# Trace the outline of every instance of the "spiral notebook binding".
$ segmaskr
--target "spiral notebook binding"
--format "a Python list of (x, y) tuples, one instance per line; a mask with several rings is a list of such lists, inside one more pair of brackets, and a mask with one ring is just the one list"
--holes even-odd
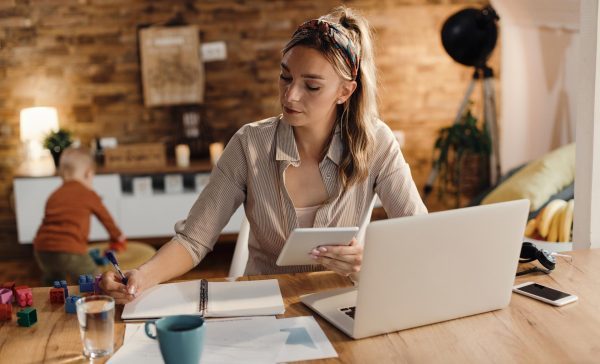
[(207, 307), (208, 297), (208, 281), (205, 279), (201, 279), (200, 286), (200, 294), (199, 307), (199, 311), (201, 316), (205, 316)]

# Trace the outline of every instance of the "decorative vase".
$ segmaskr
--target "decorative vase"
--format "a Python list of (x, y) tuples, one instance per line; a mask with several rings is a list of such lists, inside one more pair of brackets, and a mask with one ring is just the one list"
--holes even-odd
[(51, 154), (56, 168), (57, 167), (58, 169), (60, 158), (61, 153), (62, 155), (62, 150), (61, 152), (51, 152)]

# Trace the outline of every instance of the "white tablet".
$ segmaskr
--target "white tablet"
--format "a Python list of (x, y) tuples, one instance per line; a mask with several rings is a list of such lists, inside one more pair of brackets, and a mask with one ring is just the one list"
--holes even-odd
[(318, 264), (310, 257), (309, 252), (316, 247), (324, 245), (348, 245), (358, 232), (358, 227), (331, 227), (327, 228), (298, 228), (294, 229), (288, 238), (276, 262), (277, 266), (302, 265), (313, 265)]

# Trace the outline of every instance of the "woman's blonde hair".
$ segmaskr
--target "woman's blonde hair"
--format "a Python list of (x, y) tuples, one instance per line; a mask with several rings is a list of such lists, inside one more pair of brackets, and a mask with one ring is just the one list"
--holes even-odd
[[(354, 184), (364, 181), (368, 175), (368, 163), (373, 149), (374, 137), (374, 126), (378, 116), (376, 81), (376, 70), (374, 61), (370, 28), (366, 19), (353, 10), (342, 6), (334, 9), (328, 14), (321, 17), (317, 20), (333, 25), (336, 31), (341, 31), (352, 42), (347, 48), (329, 40), (317, 32), (309, 32), (297, 31), (292, 38), (283, 49), (283, 55), (294, 47), (300, 45), (315, 49), (322, 53), (341, 77), (349, 81), (353, 80), (357, 82), (357, 87), (351, 96), (345, 103), (338, 106), (337, 117), (340, 123), (342, 144), (344, 149), (343, 156), (339, 166), (340, 180), (345, 191)], [(351, 56), (354, 52), (356, 55), (357, 69), (354, 77)]]

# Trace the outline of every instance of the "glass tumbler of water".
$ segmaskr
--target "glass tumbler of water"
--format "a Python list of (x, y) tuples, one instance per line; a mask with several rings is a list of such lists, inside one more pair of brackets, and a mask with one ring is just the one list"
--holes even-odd
[(91, 358), (97, 358), (112, 354), (114, 343), (114, 325), (115, 303), (113, 298), (109, 296), (99, 295), (90, 296), (84, 297), (76, 301), (76, 308), (79, 324), (81, 337), (83, 345), (83, 352), (86, 357)]

